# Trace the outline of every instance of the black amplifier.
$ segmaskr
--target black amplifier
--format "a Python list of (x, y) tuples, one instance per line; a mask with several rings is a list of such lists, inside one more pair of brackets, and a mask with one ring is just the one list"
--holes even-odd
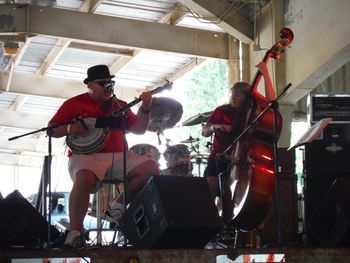
[(311, 123), (315, 123), (324, 118), (332, 118), (331, 123), (350, 123), (350, 93), (324, 93), (322, 94), (310, 94), (310, 106), (309, 110), (310, 114), (310, 119)]

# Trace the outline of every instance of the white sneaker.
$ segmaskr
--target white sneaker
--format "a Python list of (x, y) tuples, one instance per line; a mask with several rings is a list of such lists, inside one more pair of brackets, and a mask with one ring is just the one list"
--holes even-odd
[(85, 240), (83, 234), (79, 231), (71, 231), (68, 233), (63, 246), (67, 248), (73, 248), (75, 249), (85, 247)]

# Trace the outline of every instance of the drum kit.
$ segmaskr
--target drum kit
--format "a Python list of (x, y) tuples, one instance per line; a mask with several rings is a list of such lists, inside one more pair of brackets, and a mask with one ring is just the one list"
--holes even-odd
[[(201, 175), (201, 165), (206, 163), (208, 155), (208, 153), (201, 153), (199, 150), (199, 145), (200, 139), (190, 136), (186, 139), (179, 141), (179, 144), (172, 145), (168, 144), (170, 140), (167, 140), (165, 152), (164, 150), (163, 155), (166, 162), (166, 168), (161, 170), (161, 175), (174, 176), (188, 176)], [(159, 144), (161, 144), (159, 135), (162, 134), (165, 129), (173, 128), (181, 118), (183, 113), (182, 105), (174, 99), (166, 97), (157, 97), (153, 99), (150, 114), (150, 119), (148, 131), (157, 132)], [(150, 144), (136, 144), (130, 148), (130, 151), (150, 157), (159, 163), (161, 156), (161, 154), (157, 147)], [(211, 113), (212, 112), (206, 112), (195, 115), (182, 123), (182, 126), (191, 126), (203, 123), (207, 121)], [(194, 165), (198, 170), (193, 172)]]

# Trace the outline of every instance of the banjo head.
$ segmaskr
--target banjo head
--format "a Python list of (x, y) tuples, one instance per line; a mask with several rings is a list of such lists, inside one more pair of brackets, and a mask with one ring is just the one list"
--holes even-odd
[(107, 141), (108, 137), (108, 130), (100, 128), (95, 128), (96, 118), (84, 118), (85, 123), (88, 128), (87, 132), (81, 135), (68, 135), (66, 138), (66, 142), (67, 146), (71, 149), (73, 153), (82, 154), (87, 154), (96, 152), (103, 148), (103, 147)]

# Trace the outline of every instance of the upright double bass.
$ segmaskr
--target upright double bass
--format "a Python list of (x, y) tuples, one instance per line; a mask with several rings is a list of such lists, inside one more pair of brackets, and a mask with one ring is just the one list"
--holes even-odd
[[(258, 97), (253, 95), (256, 90), (262, 74), (259, 70), (255, 76), (250, 88), (248, 97), (241, 107), (238, 114), (238, 119), (248, 120), (246, 128), (241, 135), (233, 139), (233, 143), (225, 152), (230, 152), (232, 160), (226, 171), (219, 175), (221, 182), (222, 206), (222, 216), (225, 223), (232, 226), (243, 229), (249, 229), (257, 227), (264, 220), (272, 202), (275, 186), (275, 177), (276, 169), (274, 144), (277, 142), (282, 126), (282, 119), (277, 109), (268, 108), (268, 106), (262, 114), (256, 106)], [(283, 28), (280, 32), (280, 40), (273, 45), (264, 56), (263, 60), (266, 64), (271, 58), (278, 60), (285, 49), (293, 40), (293, 32), (287, 28)], [(233, 129), (238, 126), (233, 123)], [(245, 118), (240, 117), (245, 114)], [(249, 123), (254, 123), (254, 125), (249, 125)]]

